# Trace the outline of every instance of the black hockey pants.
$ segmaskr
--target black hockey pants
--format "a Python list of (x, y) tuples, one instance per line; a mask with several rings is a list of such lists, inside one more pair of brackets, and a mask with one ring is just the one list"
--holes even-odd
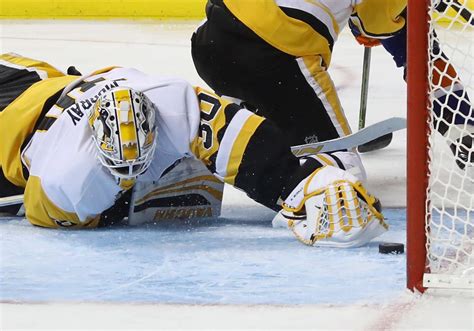
[(206, 9), (207, 21), (197, 29), (192, 38), (192, 56), (197, 72), (204, 81), (219, 94), (234, 97), (245, 101), (257, 108), (258, 114), (272, 120), (286, 135), (292, 145), (307, 143), (317, 140), (321, 141), (336, 138), (340, 136), (322, 102), (302, 73), (294, 56), (285, 53), (268, 44), (242, 23), (218, 0), (208, 1)]

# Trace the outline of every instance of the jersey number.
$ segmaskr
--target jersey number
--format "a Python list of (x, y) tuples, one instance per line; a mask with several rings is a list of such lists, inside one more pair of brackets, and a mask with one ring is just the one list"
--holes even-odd
[(201, 108), (201, 116), (200, 133), (200, 137), (204, 140), (203, 144), (206, 149), (211, 149), (213, 145), (213, 128), (211, 123), (215, 118), (221, 107), (221, 102), (217, 97), (207, 94), (203, 92), (198, 93), (198, 98), (200, 102), (204, 102), (211, 105), (209, 112)]

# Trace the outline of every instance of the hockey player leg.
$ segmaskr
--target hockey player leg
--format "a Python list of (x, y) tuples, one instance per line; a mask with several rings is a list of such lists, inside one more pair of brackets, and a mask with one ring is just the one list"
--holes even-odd
[(348, 172), (332, 166), (325, 166), (316, 170), (297, 185), (283, 203), (283, 216), (287, 218), (289, 227), (300, 242), (312, 246), (325, 246), (345, 248), (362, 246), (388, 229), (388, 225), (384, 221), (379, 200), (368, 193), (361, 182), (354, 176)]
[(129, 215), (129, 225), (137, 225), (177, 219), (186, 219), (217, 218), (220, 214), (221, 209), (224, 184), (209, 172), (209, 171), (200, 161), (191, 158), (184, 159), (157, 181), (145, 182), (147, 181), (137, 182), (134, 188)]

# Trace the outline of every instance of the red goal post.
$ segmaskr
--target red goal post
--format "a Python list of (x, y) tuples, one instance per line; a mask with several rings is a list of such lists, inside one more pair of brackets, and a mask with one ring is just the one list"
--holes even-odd
[[(426, 193), (428, 182), (427, 178), (428, 166), (428, 126), (427, 122), (428, 112), (428, 53), (427, 49), (428, 45), (428, 5), (431, 0), (409, 0), (407, 15), (407, 68), (407, 117), (407, 284), (408, 288), (423, 291), (422, 280), (425, 269), (426, 249), (425, 219), (427, 194)], [(411, 178), (419, 178), (419, 181), (412, 181)]]
[[(428, 287), (465, 288), (474, 288), (473, 242), (474, 228), (474, 178), (472, 168), (456, 169), (458, 154), (450, 153), (448, 146), (459, 146), (459, 137), (473, 138), (472, 119), (474, 115), (468, 96), (472, 91), (474, 62), (472, 53), (474, 34), (472, 28), (473, 20), (464, 18), (472, 11), (470, 0), (442, 0), (449, 8), (440, 14), (433, 7), (440, 4), (440, 0), (408, 0), (407, 25), (408, 30), (407, 49), (407, 116), (408, 120), (407, 129), (407, 288), (422, 292)], [(440, 59), (449, 63), (442, 71), (434, 62)], [(448, 100), (450, 94), (459, 104), (459, 109), (452, 107)], [(449, 70), (457, 67), (456, 63), (451, 61), (451, 55), (458, 60), (460, 74)], [(443, 86), (447, 80), (452, 80), (456, 88)], [(474, 148), (467, 146), (467, 156), (472, 158)], [(438, 132), (441, 125), (449, 128), (442, 135)], [(464, 80), (465, 85), (462, 94), (457, 90)], [(440, 103), (437, 98), (442, 91), (444, 104)], [(449, 6), (453, 4), (457, 7), (455, 12)], [(444, 36), (438, 40), (438, 30)], [(459, 118), (465, 119), (465, 124), (460, 124)], [(433, 111), (436, 102), (438, 114)], [(452, 122), (446, 114), (451, 114)], [(446, 48), (449, 54), (443, 54)], [(440, 143), (440, 137), (445, 140)]]

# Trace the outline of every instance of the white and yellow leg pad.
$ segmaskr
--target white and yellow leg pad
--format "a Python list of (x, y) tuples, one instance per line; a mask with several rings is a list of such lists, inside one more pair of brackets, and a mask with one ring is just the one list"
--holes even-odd
[(384, 221), (379, 201), (367, 192), (361, 183), (353, 175), (348, 172), (332, 166), (325, 166), (316, 170), (296, 187), (284, 202), (281, 215), (288, 220), (288, 226), (299, 241), (312, 246), (327, 246), (344, 248), (361, 246), (388, 230), (388, 226)]
[(194, 159), (189, 158), (182, 161), (157, 181), (151, 182), (137, 182), (135, 185), (130, 208), (128, 224), (133, 225), (138, 225), (146, 223), (152, 223), (169, 220), (176, 220), (210, 218), (216, 218), (220, 215), (221, 209), (224, 184), (218, 179), (204, 166), (202, 162)]

